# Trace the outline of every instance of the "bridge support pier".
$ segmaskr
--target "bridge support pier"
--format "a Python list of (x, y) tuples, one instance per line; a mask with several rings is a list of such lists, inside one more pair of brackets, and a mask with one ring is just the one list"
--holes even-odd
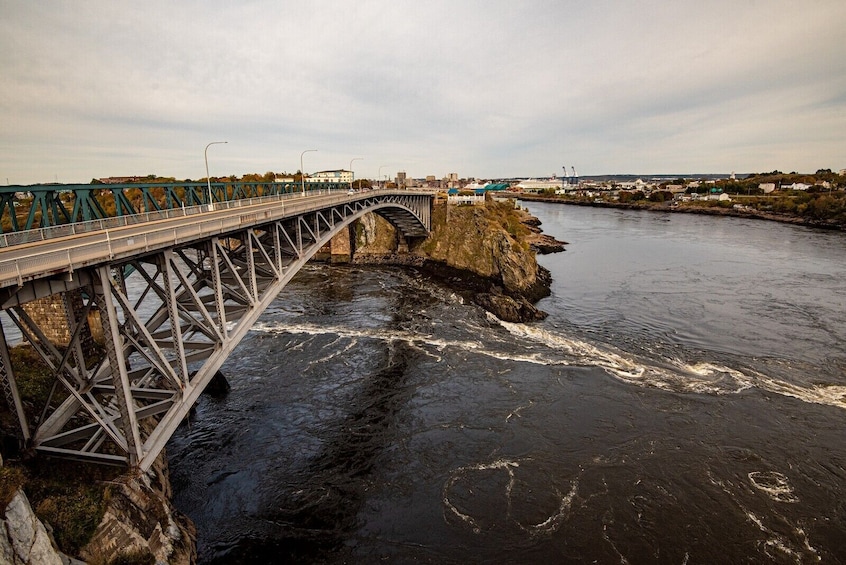
[(330, 262), (334, 264), (343, 264), (351, 262), (354, 249), (353, 250), (354, 232), (352, 232), (354, 223), (341, 231), (331, 239), (330, 248)]
[(231, 386), (225, 376), (221, 371), (217, 371), (214, 375), (205, 389), (203, 393), (216, 398), (224, 397), (231, 390)]

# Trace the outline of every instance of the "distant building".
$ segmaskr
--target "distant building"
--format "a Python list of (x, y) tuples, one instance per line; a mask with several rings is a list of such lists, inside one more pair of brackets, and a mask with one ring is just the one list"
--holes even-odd
[(776, 186), (775, 183), (760, 183), (757, 188), (763, 192), (761, 193), (768, 194), (772, 192), (775, 191)]
[(274, 178), (274, 182), (281, 183), (290, 183), (294, 182), (295, 178), (288, 176), (277, 176)]
[(353, 182), (354, 178), (352, 171), (342, 170), (332, 170), (328, 171), (321, 171), (307, 177), (309, 183), (339, 183), (348, 184)]
[(790, 190), (800, 191), (804, 191), (808, 190), (809, 187), (810, 189), (810, 185), (803, 183), (793, 183), (792, 185), (788, 185), (781, 187)]
[(477, 190), (482, 189), (486, 186), (486, 182), (480, 182), (476, 179), (472, 179), (462, 187), (465, 190)]
[(484, 204), (485, 200), (485, 196), (483, 194), (465, 195), (457, 194), (457, 189), (455, 194), (449, 193), (447, 198), (448, 204), (459, 205), (473, 205)]
[(398, 171), (397, 175), (395, 180), (398, 188), (403, 188), (407, 186), (407, 173), (404, 171)]
[(565, 183), (561, 178), (543, 179), (542, 180), (534, 179), (527, 179), (521, 181), (514, 187), (524, 192), (537, 192), (550, 189), (557, 191), (565, 189)]
[(101, 178), (97, 180), (104, 184), (124, 184), (138, 182), (142, 180), (147, 177), (133, 176), (127, 176), (123, 177), (111, 177)]

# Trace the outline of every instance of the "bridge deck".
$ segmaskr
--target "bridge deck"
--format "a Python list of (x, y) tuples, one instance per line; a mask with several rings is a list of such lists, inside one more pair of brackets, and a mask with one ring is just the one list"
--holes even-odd
[(293, 194), (232, 201), (214, 204), (211, 211), (207, 205), (145, 214), (135, 218), (130, 216), (85, 222), (4, 235), (4, 243), (23, 242), (0, 249), (0, 288), (21, 284), (29, 280), (73, 271), (88, 266), (115, 261), (199, 239), (204, 239), (256, 224), (269, 222), (344, 203), (350, 203), (380, 194), (432, 194), (428, 191), (399, 191), (381, 190), (349, 194), (341, 192)]

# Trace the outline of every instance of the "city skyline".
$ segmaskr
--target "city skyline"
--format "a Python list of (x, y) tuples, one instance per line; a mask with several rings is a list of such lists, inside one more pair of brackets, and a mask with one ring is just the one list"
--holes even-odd
[(266, 0), (232, 4), (223, 2), (55, 2), (47, 4), (0, 0), (3, 11), (0, 57), (5, 79), (0, 87), (0, 179), (14, 185), (44, 182), (83, 183), (99, 177), (153, 174), (180, 179), (205, 177), (204, 149), (210, 141), (229, 141), (207, 149), (210, 176), (285, 172), (348, 169), (352, 159), (357, 179), (405, 171), (414, 178), (458, 172), (464, 178), (542, 177), (562, 174), (561, 166), (575, 167), (580, 176), (623, 174), (752, 173), (777, 169), (810, 173), (820, 168), (842, 169), (846, 162), (846, 53), (839, 38), (846, 21), (846, 4), (831, 0), (758, 2), (552, 2), (367, 2), (355, 5), (331, 1), (285, 6)]

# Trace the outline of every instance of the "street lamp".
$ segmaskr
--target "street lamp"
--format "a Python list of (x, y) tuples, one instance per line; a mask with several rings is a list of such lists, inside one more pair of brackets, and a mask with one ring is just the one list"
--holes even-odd
[(305, 153), (310, 152), (317, 152), (317, 149), (311, 149), (307, 150), (304, 150), (301, 154), (301, 168), (300, 166), (301, 178), (302, 192), (303, 196), (305, 196), (305, 192), (304, 177), (305, 176), (303, 164), (303, 157)]
[(205, 164), (207, 180), (208, 198), (209, 210), (213, 211), (212, 194), (210, 183), (210, 179), (207, 154), (208, 149), (211, 145), (216, 144), (227, 144), (227, 141), (215, 141), (209, 143), (205, 146), (204, 153)]
[(386, 167), (385, 165), (381, 165), (379, 168), (378, 172), (377, 181), (377, 186), (379, 185), (381, 177), (381, 172), (382, 168)]
[(352, 167), (352, 163), (357, 160), (363, 160), (363, 158), (354, 158), (350, 160), (350, 164), (349, 167), (351, 174), (350, 186), (350, 190), (354, 189), (353, 188), (353, 180)]

